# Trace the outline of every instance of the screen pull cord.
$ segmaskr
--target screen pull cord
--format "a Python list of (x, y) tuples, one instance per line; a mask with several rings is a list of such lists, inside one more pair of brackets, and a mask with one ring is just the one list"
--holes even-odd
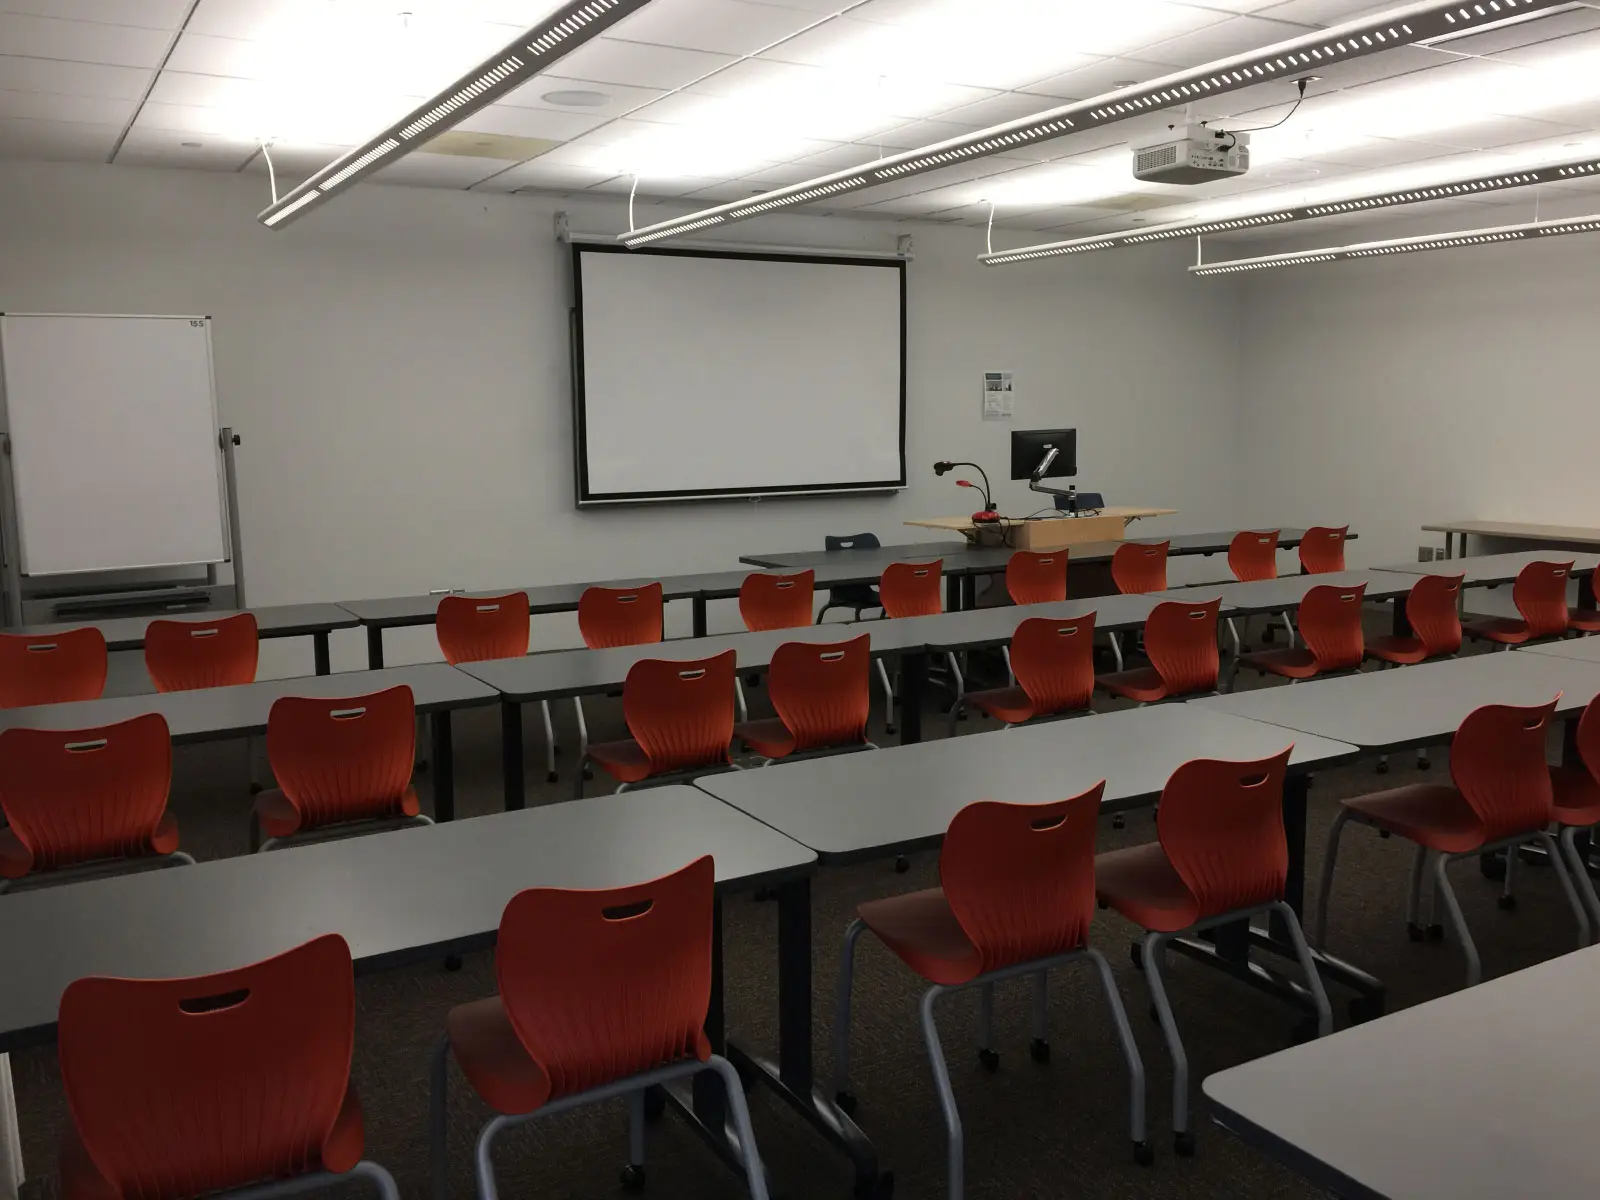
[(628, 207), (629, 233), (634, 233), (636, 230), (634, 215), (634, 203), (639, 181), (639, 175), (634, 174), (629, 196)]

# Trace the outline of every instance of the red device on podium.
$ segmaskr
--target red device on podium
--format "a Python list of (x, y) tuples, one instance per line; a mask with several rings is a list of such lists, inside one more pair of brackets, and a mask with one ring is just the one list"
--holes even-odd
[(998, 524), (1001, 518), (992, 503), (991, 490), (986, 473), (978, 464), (970, 462), (939, 461), (934, 464), (933, 468), (937, 476), (943, 476), (958, 466), (964, 465), (974, 467), (983, 479), (982, 487), (968, 480), (957, 480), (957, 486), (979, 490), (983, 496), (983, 507), (980, 511), (973, 513), (971, 518), (974, 524)]

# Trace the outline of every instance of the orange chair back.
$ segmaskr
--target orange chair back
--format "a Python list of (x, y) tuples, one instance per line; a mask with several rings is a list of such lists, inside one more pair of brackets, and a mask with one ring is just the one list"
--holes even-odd
[(1339, 527), (1313, 527), (1306, 530), (1298, 548), (1300, 561), (1305, 572), (1311, 574), (1321, 574), (1345, 571), (1345, 545), (1349, 526)]
[(867, 736), (870, 696), (870, 635), (864, 634), (847, 642), (814, 644), (802, 642), (785, 643), (775, 651), (769, 668), (768, 691), (775, 710), (800, 751), (865, 743)]
[(256, 679), (259, 652), (258, 628), (254, 615), (245, 611), (225, 618), (198, 621), (154, 620), (148, 625), (145, 637), (145, 666), (158, 692), (164, 693), (252, 683)]
[(161, 714), (151, 713), (99, 728), (68, 731), (13, 728), (0, 733), (0, 806), (13, 832), (31, 855), (31, 870), (51, 870), (79, 863), (149, 854), (167, 805), (172, 777), (172, 751), (168, 725)]
[(1407, 597), (1406, 614), (1414, 634), (1422, 644), (1429, 658), (1457, 653), (1461, 648), (1463, 637), (1459, 613), (1460, 599), (1464, 575), (1445, 576), (1431, 575), (1420, 578)]
[(623, 688), (623, 712), (630, 734), (648, 756), (652, 775), (702, 766), (727, 765), (734, 721), (735, 651), (729, 650), (713, 657), (694, 661), (641, 660), (630, 668)]
[(1305, 593), (1297, 613), (1301, 636), (1313, 654), (1319, 672), (1359, 668), (1365, 656), (1365, 647), (1362, 614), (1365, 583), (1352, 587), (1315, 586)]
[(1048, 804), (1017, 804), (982, 801), (964, 807), (951, 822), (940, 855), (940, 880), (952, 912), (981, 957), (980, 973), (1071, 951), (1085, 945), (1095, 908), (1094, 851), (1097, 821), (1105, 784), (1103, 780), (1075, 798)]
[(885, 615), (891, 618), (899, 618), (940, 614), (943, 610), (941, 590), (942, 580), (942, 558), (926, 563), (895, 563), (886, 568), (880, 579), (879, 592)]
[(155, 980), (84, 978), (67, 986), (59, 1010), (59, 1057), (63, 1083), (81, 1143), (115, 1194), (145, 1200), (175, 1200), (323, 1169), (342, 1173), (361, 1158), (361, 1138), (339, 1138), (337, 1149), (328, 1144), (347, 1091), (354, 1038), (355, 1007), (351, 955), (343, 938), (326, 934), (274, 958), (237, 970), (198, 978)]
[(1113, 554), (1111, 569), (1113, 581), (1121, 594), (1142, 594), (1167, 590), (1167, 563), (1170, 541), (1149, 544), (1129, 542), (1122, 543)]
[(1276, 554), (1279, 530), (1267, 531), (1243, 531), (1236, 534), (1231, 543), (1228, 553), (1229, 566), (1236, 579), (1242, 582), (1249, 582), (1277, 578)]
[(1015, 630), (1010, 646), (1011, 670), (1027, 696), (1037, 716), (1087, 708), (1092, 700), (1094, 685), (1093, 646), (1095, 615), (1091, 613), (1082, 617), (1057, 619), (1032, 618), (1024, 621)]
[(1547, 637), (1565, 633), (1569, 626), (1569, 612), (1567, 604), (1567, 584), (1574, 565), (1572, 561), (1560, 562), (1532, 562), (1520, 571), (1513, 587), (1513, 601), (1529, 630), (1531, 637)]
[(806, 570), (797, 573), (779, 575), (754, 573), (746, 577), (741, 586), (739, 596), (740, 613), (748, 631), (760, 631), (807, 626), (813, 622), (814, 596), (814, 571)]
[(102, 695), (107, 676), (108, 654), (105, 638), (97, 628), (87, 627), (49, 635), (0, 634), (0, 709), (97, 699)]
[(1283, 899), (1288, 869), (1288, 850), (1282, 815), (1283, 788), (1292, 745), (1276, 755), (1247, 763), (1197, 759), (1177, 768), (1164, 787), (1157, 813), (1158, 838), (1169, 860), (1195, 900), (1198, 919)]
[(412, 689), (404, 685), (370, 694), (343, 698), (281, 697), (270, 708), (267, 729), (267, 756), (280, 789), (301, 816), (301, 830), (343, 822), (400, 815), (415, 764), (416, 714)]
[(1452, 740), (1450, 756), (1451, 778), (1483, 824), (1487, 842), (1545, 827), (1551, 819), (1553, 787), (1545, 756), (1547, 734), (1559, 695), (1549, 703), (1533, 706), (1487, 705), (1476, 710), (1465, 719)]
[(1576, 734), (1576, 745), (1581, 760), (1593, 778), (1600, 782), (1600, 695), (1596, 696), (1586, 707), (1578, 723)]
[(1066, 548), (1046, 553), (1023, 551), (1015, 551), (1008, 560), (1005, 578), (1008, 593), (1014, 604), (1023, 605), (1064, 601), (1068, 595), (1067, 575), (1069, 554)]
[(450, 664), (522, 657), (528, 653), (530, 641), (529, 601), (526, 592), (514, 592), (506, 595), (489, 597), (447, 596), (441, 599), (436, 614), (436, 635), (446, 662)]
[(674, 873), (648, 883), (606, 890), (529, 889), (512, 897), (500, 922), (496, 963), (500, 995), (516, 1034), (549, 1090), (540, 1103), (579, 1092), (659, 1066), (687, 1059), (707, 1061), (712, 1049), (703, 1029), (711, 997), (713, 918), (715, 872), (712, 857), (704, 856)]
[(636, 588), (614, 588), (590, 587), (580, 596), (578, 614), (580, 633), (589, 648), (607, 648), (654, 643), (663, 640), (663, 588), (659, 582)]
[(1217, 632), (1221, 601), (1217, 599), (1203, 603), (1163, 602), (1154, 608), (1146, 622), (1144, 633), (1146, 654), (1161, 679), (1168, 697), (1216, 690), (1220, 671)]

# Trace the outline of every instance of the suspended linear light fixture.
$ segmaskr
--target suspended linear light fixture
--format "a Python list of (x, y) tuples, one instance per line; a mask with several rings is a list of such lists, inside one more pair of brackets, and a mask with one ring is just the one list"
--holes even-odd
[(1276, 79), (1288, 79), (1387, 50), (1477, 31), (1547, 11), (1575, 7), (1573, 0), (1435, 0), (1409, 5), (1250, 52), (865, 164), (648, 226), (617, 236), (619, 241), (632, 248), (691, 231), (742, 220), (846, 192), (858, 190), (1118, 122), (1141, 115), (1218, 96)]
[(269, 227), (277, 229), (356, 181), (423, 146), (426, 142), (507, 94), (610, 27), (645, 6), (650, 0), (570, 0), (488, 59), (374, 137), (323, 168), (261, 212), (257, 219)]

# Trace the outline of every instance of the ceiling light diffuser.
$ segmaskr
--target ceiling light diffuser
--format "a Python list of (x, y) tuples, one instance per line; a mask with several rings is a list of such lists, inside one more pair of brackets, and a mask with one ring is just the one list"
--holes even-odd
[(1486, 29), (1509, 19), (1570, 7), (1572, 0), (1434, 0), (1402, 7), (1223, 60), (869, 163), (638, 229), (617, 238), (632, 248), (695, 229), (737, 221), (850, 191), (862, 189), (1122, 121), (1141, 115), (1222, 95), (1276, 79), (1291, 79), (1385, 50), (1432, 41), (1449, 34)]
[(1477, 246), (1554, 236), (1600, 232), (1600, 214), (1588, 216), (1444, 233), (1216, 262), (1188, 267), (1189, 272), (1199, 276), (1233, 275), (1283, 267), (1336, 261), (1385, 257), (1393, 255)]
[(423, 146), (429, 140), (506, 95), (560, 59), (647, 4), (650, 0), (570, 0), (460, 79), (403, 116), (392, 125), (320, 170), (260, 213), (257, 218), (268, 227), (279, 228), (361, 178)]

